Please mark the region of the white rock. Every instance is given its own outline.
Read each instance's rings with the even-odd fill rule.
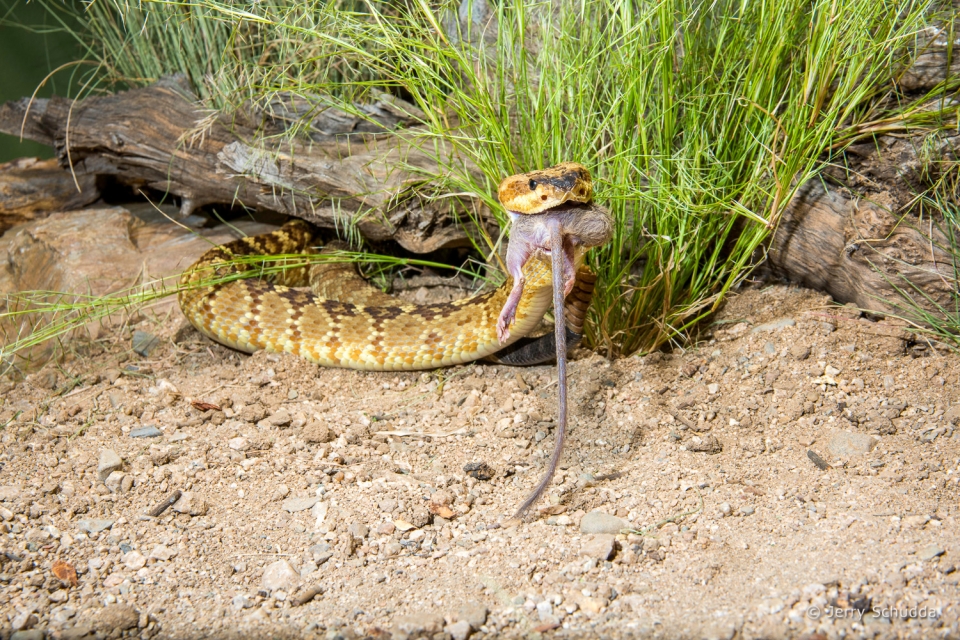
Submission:
[[[580,555],[600,561],[605,561],[611,558],[615,552],[616,546],[615,536],[611,534],[598,534],[588,537],[581,545]]]
[[[13,631],[21,631],[29,629],[36,625],[39,620],[37,616],[30,610],[28,610],[20,613],[12,618],[11,623],[11,627]]]
[[[104,482],[108,489],[115,493],[120,493],[122,482],[126,475],[121,471],[112,471],[106,478]]]
[[[48,596],[50,601],[56,603],[61,603],[66,601],[69,597],[69,595],[65,589],[60,589],[55,591]]]
[[[835,456],[849,456],[866,454],[873,450],[873,449],[880,440],[870,435],[855,432],[839,431],[835,431],[826,445],[829,453]]]
[[[135,550],[126,553],[122,558],[122,561],[125,566],[133,571],[137,571],[146,565],[146,559],[142,554]]]
[[[264,572],[261,583],[264,590],[271,592],[282,590],[287,592],[291,592],[300,584],[300,574],[285,560],[280,560],[267,566]]]
[[[24,536],[28,542],[44,542],[50,538],[50,534],[43,529],[32,528],[27,530]]]
[[[98,477],[101,481],[105,481],[111,473],[120,469],[123,463],[122,458],[114,451],[110,449],[103,449],[100,454],[97,469]]]
[[[204,499],[196,493],[191,491],[182,492],[180,499],[171,507],[175,512],[187,514],[191,516],[199,516],[204,515],[207,511],[208,507]]]
[[[304,511],[313,507],[318,503],[319,498],[315,497],[294,497],[284,501],[282,505],[282,509],[288,512],[293,513]]]
[[[622,529],[631,527],[629,523],[615,516],[596,510],[583,516],[580,523],[580,529],[581,533],[590,534],[619,534]]]
[[[457,622],[448,626],[446,630],[454,640],[466,640],[469,636],[471,632],[471,627],[469,623],[463,620]]]
[[[286,409],[280,409],[262,422],[266,422],[268,426],[283,427],[287,426],[291,424],[292,419],[289,413]]]
[[[322,501],[315,503],[311,509],[311,515],[316,519],[315,523],[315,527],[318,528],[324,523],[328,510],[330,504]]]
[[[307,422],[307,415],[303,412],[298,412],[293,418],[289,426],[293,429],[301,429]]]
[[[395,619],[393,625],[394,637],[407,638],[431,637],[441,631],[443,627],[444,620],[440,615],[428,612],[421,612],[410,615],[402,616]]]
[[[537,603],[536,608],[540,621],[545,621],[549,617],[553,616],[553,611],[552,604],[547,600]]]
[[[168,561],[172,558],[177,555],[177,550],[168,547],[162,544],[156,544],[151,551],[148,557],[160,561]]]

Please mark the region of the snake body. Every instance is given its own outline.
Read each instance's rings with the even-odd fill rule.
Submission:
[[[566,163],[544,170],[510,176],[502,182],[497,194],[513,221],[506,261],[509,279],[497,290],[446,303],[419,305],[402,302],[360,282],[351,267],[322,264],[285,270],[271,280],[243,277],[260,266],[236,259],[254,255],[285,255],[311,252],[317,238],[311,225],[297,219],[270,233],[241,239],[209,250],[181,276],[179,302],[186,317],[200,332],[218,342],[245,352],[260,350],[291,353],[321,365],[380,371],[432,369],[487,358],[514,364],[539,363],[556,355],[559,373],[557,441],[545,476],[517,513],[521,516],[542,494],[550,482],[561,455],[566,427],[566,343],[578,341],[596,277],[582,264],[586,249],[609,241],[613,223],[605,210],[590,203],[593,190],[589,172],[578,163]],[[538,324],[551,304],[565,322],[556,321],[554,334],[537,339],[525,338]]]
[[[184,314],[194,327],[217,342],[245,352],[260,350],[290,353],[325,366],[384,371],[431,369],[474,361],[503,352],[535,328],[551,304],[552,280],[549,254],[531,255],[522,266],[523,288],[507,340],[498,338],[497,319],[511,294],[516,290],[514,277],[498,289],[447,303],[416,305],[385,296],[373,298],[357,289],[347,296],[336,294],[336,284],[319,293],[295,289],[323,280],[323,267],[290,269],[272,280],[237,277],[260,266],[236,261],[243,256],[307,253],[316,242],[315,230],[306,222],[295,220],[270,233],[240,239],[209,250],[181,276],[179,301]],[[520,200],[536,195],[536,206],[551,205],[555,208],[593,193],[588,174],[579,164],[565,163],[551,169],[512,176],[502,181],[515,193],[500,196],[508,210],[528,210]],[[567,303],[567,325],[578,338],[594,278],[581,262],[587,245],[579,245],[574,252],[572,265],[580,275],[577,288]],[[607,214],[599,207],[582,202],[585,213],[604,220]],[[537,184],[530,190],[531,175]]]
[[[181,279],[180,305],[189,321],[201,332],[220,343],[248,353],[261,349],[290,353],[321,365],[383,371],[430,369],[464,363],[492,355],[533,330],[551,304],[550,263],[540,259],[530,260],[524,271],[527,282],[510,339],[502,345],[497,336],[496,323],[509,291],[507,285],[491,292],[447,303],[424,305],[394,303],[395,307],[357,304],[322,297],[292,288],[309,286],[309,269],[299,268],[285,274],[281,283],[244,279],[196,287],[196,283],[213,278],[224,279],[245,268],[235,260],[243,255],[301,253],[313,245],[313,233],[306,223],[294,221],[271,233],[241,239],[208,251]]]

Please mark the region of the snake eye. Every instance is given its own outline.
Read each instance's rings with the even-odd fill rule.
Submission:
[[[531,191],[532,191],[536,190],[537,184],[536,180],[531,179],[529,182],[529,187]]]

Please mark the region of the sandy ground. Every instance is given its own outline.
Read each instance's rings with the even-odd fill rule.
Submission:
[[[960,451],[957,355],[905,343],[898,328],[869,321],[808,291],[781,285],[744,291],[730,299],[708,339],[690,350],[610,361],[581,350],[571,364],[572,430],[560,471],[539,512],[519,523],[511,515],[539,478],[553,444],[557,375],[551,367],[516,369],[480,364],[427,373],[369,373],[319,368],[287,356],[234,354],[184,327],[178,313],[141,319],[126,329],[104,332],[95,342],[71,343],[66,358],[18,383],[0,380],[0,467],[0,636],[21,638],[152,637],[430,638],[554,637],[761,638],[960,637],[960,529],[957,516]],[[180,500],[154,518],[149,513],[179,493]]]

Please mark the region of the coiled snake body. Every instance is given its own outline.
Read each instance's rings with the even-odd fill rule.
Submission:
[[[381,371],[429,369],[463,363],[510,352],[510,347],[533,330],[551,305],[555,279],[565,291],[567,333],[579,334],[595,278],[582,264],[585,249],[607,242],[613,233],[609,214],[591,203],[592,184],[588,170],[574,162],[544,170],[509,177],[501,183],[498,196],[513,220],[507,257],[508,281],[498,289],[448,303],[420,305],[406,303],[352,282],[346,286],[330,275],[328,264],[290,269],[269,281],[251,278],[230,279],[257,266],[238,263],[237,257],[260,254],[273,255],[309,252],[316,236],[306,222],[294,221],[271,233],[241,239],[209,250],[182,275],[179,302],[186,317],[199,331],[220,343],[249,353],[261,349],[294,354],[322,365]],[[551,250],[562,243],[562,255],[552,256]],[[312,293],[293,288],[312,286]],[[340,269],[348,283],[353,276]],[[555,338],[563,342],[560,328]]]

